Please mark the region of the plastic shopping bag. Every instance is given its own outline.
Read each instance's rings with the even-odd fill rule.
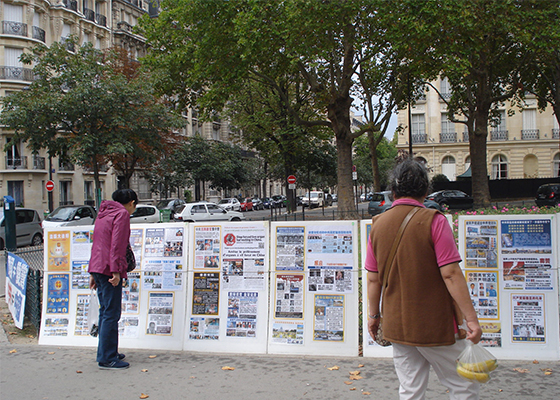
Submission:
[[[470,340],[467,340],[467,346],[463,352],[460,355],[457,361],[457,373],[463,378],[470,381],[474,381],[482,383],[487,383],[490,379],[490,372],[497,368],[497,359],[487,350],[483,347],[477,344],[473,344]]]
[[[98,336],[99,307],[97,292],[93,289],[90,294],[89,304],[88,309],[88,329],[91,336],[96,337]]]

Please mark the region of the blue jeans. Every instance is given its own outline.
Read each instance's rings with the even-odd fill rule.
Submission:
[[[96,283],[100,307],[99,312],[99,326],[97,358],[97,363],[108,363],[118,360],[118,322],[121,316],[122,288],[122,280],[120,280],[118,285],[114,286],[109,282],[110,276],[97,273],[91,273]]]

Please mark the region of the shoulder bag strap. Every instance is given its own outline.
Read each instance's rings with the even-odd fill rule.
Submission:
[[[391,269],[396,252],[397,249],[402,237],[404,231],[409,222],[415,214],[415,213],[419,211],[420,207],[414,207],[407,215],[401,224],[398,231],[394,241],[386,263],[384,272],[383,281],[383,290],[387,286],[387,282],[389,273]]]

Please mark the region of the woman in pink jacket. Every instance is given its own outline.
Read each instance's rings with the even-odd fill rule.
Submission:
[[[118,352],[118,324],[121,314],[122,288],[122,279],[126,279],[127,264],[126,251],[130,236],[130,215],[134,212],[138,199],[137,195],[132,189],[119,189],[112,194],[113,201],[103,201],[95,223],[92,250],[88,271],[90,275],[90,288],[97,289],[100,307],[99,312],[99,325],[97,360],[100,369],[125,369],[129,367],[129,363],[124,361],[125,355]]]

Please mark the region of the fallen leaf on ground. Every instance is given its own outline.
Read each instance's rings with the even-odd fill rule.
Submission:
[[[365,391],[361,394],[365,395],[369,395],[372,393]]]
[[[348,379],[353,380],[359,380],[364,378],[361,376],[353,375]]]
[[[520,373],[527,373],[530,371],[527,369],[519,368],[515,368],[512,370]]]
[[[541,371],[546,372],[552,372],[552,369],[550,368],[541,368]]]
[[[356,389],[356,387],[353,387],[348,390],[352,391],[355,391]]]
[[[10,354],[17,353],[17,351],[18,350],[14,349],[9,352]]]
[[[16,332],[9,332],[10,335],[15,335],[18,333]]]
[[[157,357],[157,355],[150,355],[149,358],[152,359]]]
[[[141,394],[139,397],[141,399],[145,399],[149,398],[149,395],[142,393]]]
[[[335,365],[335,366],[327,368],[327,369],[332,371],[333,370],[339,370],[339,367]]]
[[[148,369],[142,369],[141,372],[148,372]]]
[[[48,352],[49,355],[55,354],[55,352]]]
[[[30,338],[34,339],[36,337],[33,335],[27,335],[28,338]]]
[[[343,382],[347,385],[350,385],[354,383],[351,381],[345,381]]]
[[[360,368],[364,367],[364,364],[360,364],[359,363],[358,368]]]
[[[358,375],[362,372],[357,370],[355,371],[350,371],[349,374],[352,375]]]
[[[534,360],[533,363],[534,364],[539,364],[539,361],[538,360]]]
[[[233,367],[226,366],[222,367],[222,370],[235,370],[235,368]]]
[[[503,389],[499,389],[499,392],[503,392]]]
[[[81,370],[77,370],[76,373],[80,374],[83,372]]]

